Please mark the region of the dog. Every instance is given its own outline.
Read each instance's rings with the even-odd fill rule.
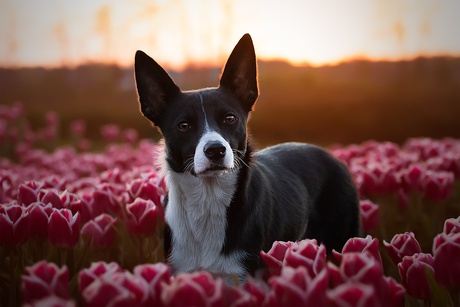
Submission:
[[[312,237],[325,244],[328,251],[335,249],[340,251],[347,240],[358,235],[360,231],[358,194],[351,176],[347,168],[324,150],[312,145],[300,143],[285,143],[257,151],[252,148],[248,140],[247,125],[248,117],[258,97],[257,65],[253,43],[249,34],[245,34],[237,44],[228,59],[222,73],[218,87],[189,91],[181,91],[164,69],[140,49],[135,56],[135,77],[141,113],[159,129],[164,139],[166,167],[166,178],[169,191],[164,201],[165,219],[169,228],[165,237],[166,245],[169,251],[169,262],[173,273],[189,272],[206,270],[213,274],[223,276],[236,276],[243,280],[248,273],[253,274],[264,266],[259,252],[269,250],[275,241],[294,241]]]

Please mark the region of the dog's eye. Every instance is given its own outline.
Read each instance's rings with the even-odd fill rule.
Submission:
[[[178,126],[179,130],[184,131],[186,131],[190,129],[191,127],[191,126],[187,121],[183,121],[179,123]]]
[[[233,114],[229,114],[227,115],[226,116],[224,121],[226,124],[230,124],[233,123],[236,119],[236,118]]]

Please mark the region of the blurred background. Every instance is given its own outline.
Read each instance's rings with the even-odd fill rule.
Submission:
[[[105,0],[83,1],[41,0],[0,0],[0,104],[8,107],[20,101],[32,128],[43,126],[46,112],[54,110],[60,118],[60,134],[65,137],[69,133],[69,123],[83,119],[86,124],[86,137],[97,142],[101,125],[113,123],[124,129],[135,128],[140,136],[157,140],[160,136],[139,111],[133,73],[134,52],[140,48],[151,56],[168,71],[179,86],[184,90],[217,85],[222,68],[233,47],[244,33],[251,33],[258,57],[260,96],[250,122],[250,130],[259,147],[285,141],[304,141],[324,145],[358,143],[371,139],[401,143],[410,137],[460,137],[460,0],[296,0],[275,1],[239,0]]]

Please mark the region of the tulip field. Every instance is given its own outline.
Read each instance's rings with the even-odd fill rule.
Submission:
[[[31,129],[20,103],[0,108],[0,306],[320,306],[460,306],[460,140],[448,138],[443,139],[413,138],[400,145],[388,142],[369,141],[359,145],[333,146],[327,150],[349,167],[360,193],[362,237],[350,239],[342,250],[327,254],[325,246],[312,239],[295,242],[275,242],[269,251],[260,251],[267,269],[247,278],[244,284],[227,284],[221,276],[214,276],[206,272],[172,275],[163,248],[164,211],[161,203],[167,191],[164,175],[156,160],[162,151],[161,145],[148,140],[139,140],[135,129],[124,130],[115,125],[102,125],[99,137],[105,141],[94,148],[86,133],[84,120],[62,123],[57,114],[50,112],[45,117],[45,127]],[[61,138],[62,131],[66,131],[69,137]]]

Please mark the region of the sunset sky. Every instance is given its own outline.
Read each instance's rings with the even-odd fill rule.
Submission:
[[[393,60],[412,58],[421,55],[460,55],[460,0],[285,0],[281,1],[233,0],[95,0],[81,1],[59,0],[0,0],[0,66],[12,67],[21,66],[46,66],[75,65],[87,62],[115,63],[125,66],[132,65],[135,50],[142,49],[166,67],[181,68],[190,63],[216,65],[222,65],[239,38],[247,32],[252,35],[259,59],[285,59],[295,64],[323,65],[357,57],[378,60],[386,59]]]

